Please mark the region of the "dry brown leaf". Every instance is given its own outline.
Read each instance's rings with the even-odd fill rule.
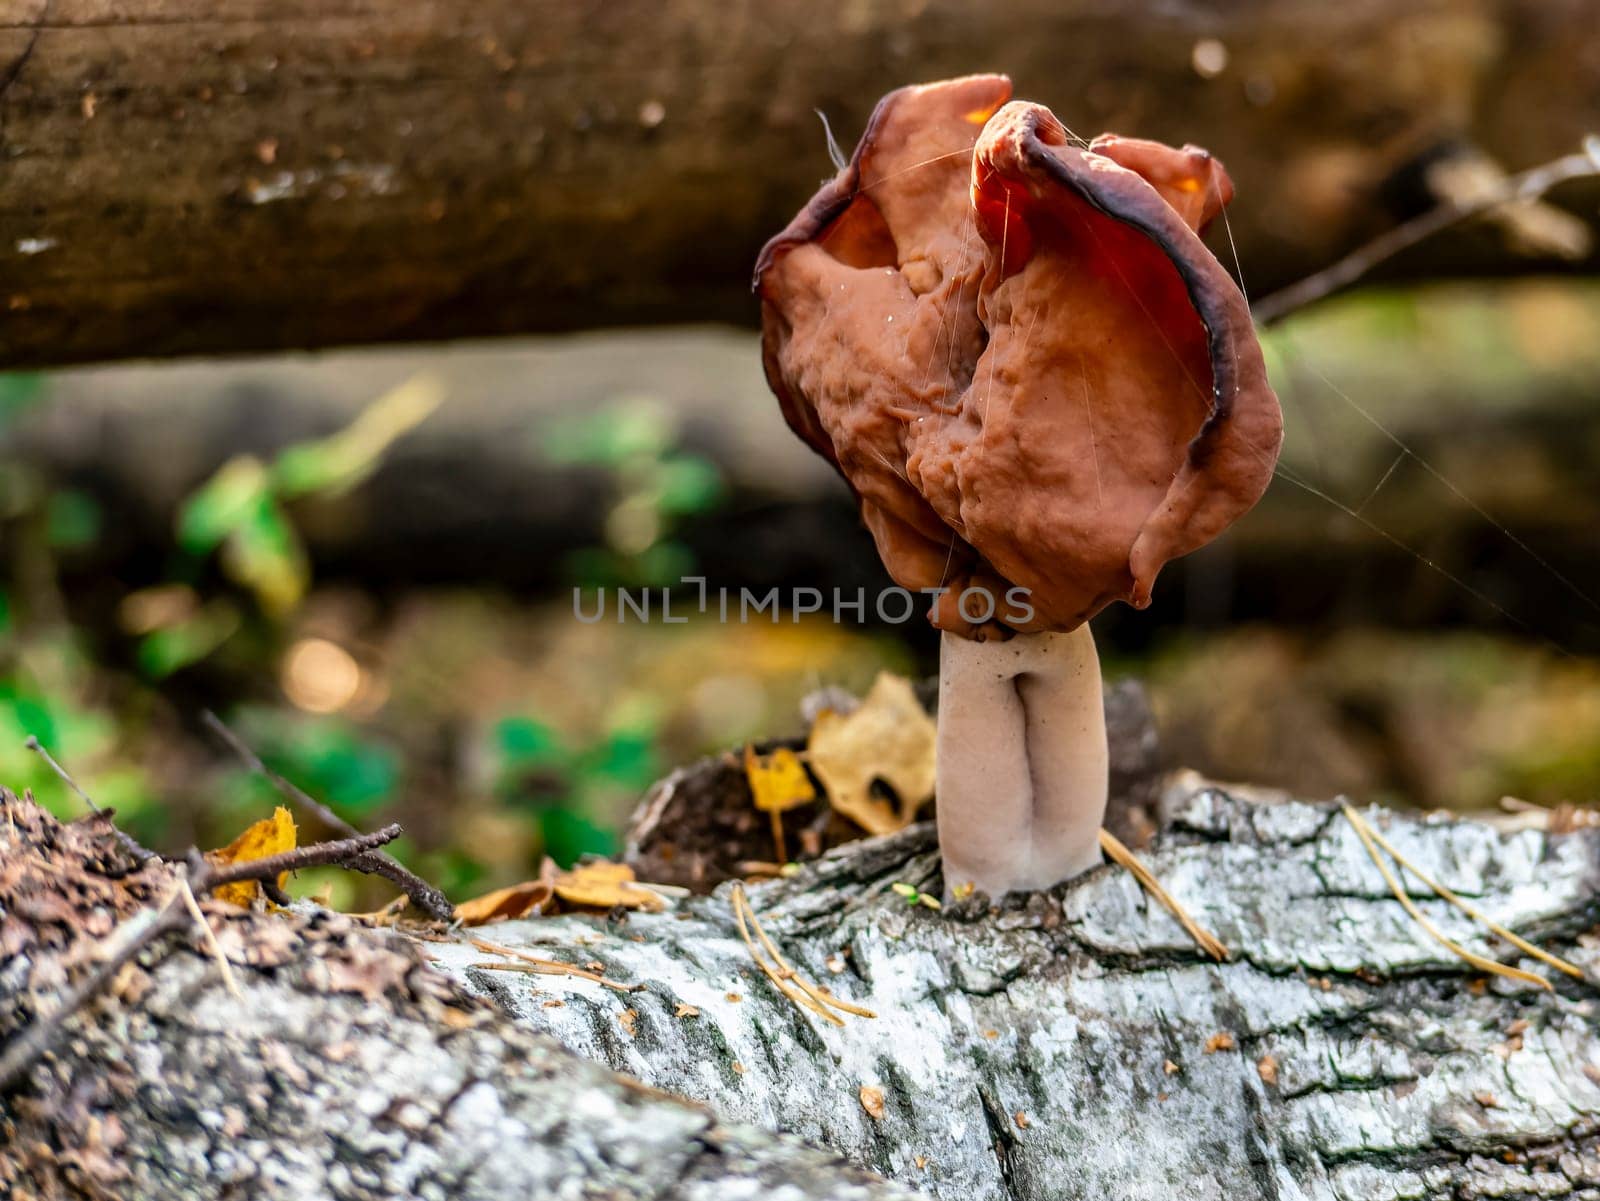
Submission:
[[[864,1085],[859,1088],[859,1100],[864,1111],[875,1121],[881,1121],[884,1116],[884,1093],[879,1087]]]
[[[681,1019],[696,1017],[700,1016],[700,1010],[696,1007],[687,1003],[681,1002],[677,1004],[674,1016]]]
[[[558,897],[569,904],[607,909],[619,906],[656,912],[665,908],[665,902],[659,895],[634,883],[636,877],[633,869],[623,864],[598,861],[581,865],[554,878],[554,891]]]
[[[1495,1095],[1487,1091],[1478,1091],[1473,1093],[1474,1100],[1482,1107],[1488,1109],[1499,1108],[1499,1102]]]
[[[916,1155],[914,1158],[914,1163],[919,1170],[925,1169],[929,1161],[927,1156],[923,1155]]]
[[[1164,1073],[1169,1076],[1177,1073],[1181,1070],[1178,1064],[1169,1059],[1165,1059],[1163,1066]]]
[[[255,822],[226,847],[210,852],[206,857],[211,863],[221,866],[255,861],[296,849],[296,831],[293,817],[288,809],[278,806],[272,817]],[[254,879],[221,885],[212,894],[222,900],[247,908],[261,895],[260,883]],[[277,880],[279,887],[283,886],[287,873],[280,873]]]
[[[637,1011],[631,1008],[622,1011],[618,1016],[619,1023],[630,1037],[636,1036]]]
[[[1236,1047],[1235,1037],[1230,1032],[1222,1031],[1214,1034],[1208,1039],[1204,1047],[1204,1053],[1208,1055],[1220,1051],[1231,1050]]]
[[[817,717],[809,736],[807,754],[812,769],[823,785],[832,808],[875,836],[891,833],[910,825],[920,808],[932,798],[935,779],[935,724],[918,701],[907,679],[881,672],[860,706],[847,716],[826,709]],[[888,785],[899,800],[898,810],[871,795],[875,779]]]
[[[725,994],[725,999],[731,1003],[738,1003],[742,1001],[742,995],[736,992],[731,992],[731,991]]]
[[[1019,1110],[1013,1115],[1016,1126],[1020,1129],[1028,1129],[1030,1125],[1030,1121],[1024,1111]]]
[[[502,919],[513,919],[545,912],[553,895],[552,884],[547,880],[532,880],[490,892],[457,905],[455,911],[456,918],[467,926],[475,926]]]
[[[1279,1064],[1275,1057],[1270,1054],[1265,1054],[1257,1063],[1256,1067],[1260,1078],[1264,1084],[1270,1087],[1277,1085]]]

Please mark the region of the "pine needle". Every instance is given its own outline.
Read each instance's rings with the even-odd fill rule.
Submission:
[[[830,1009],[866,1018],[876,1018],[873,1011],[840,999],[812,984],[800,975],[784,958],[757,918],[742,884],[736,881],[731,890],[733,910],[742,937],[757,965],[779,991],[794,1003],[817,1014],[834,1026],[843,1026],[843,1020]],[[764,956],[751,935],[751,927],[771,960]]]
[[[610,980],[600,975],[560,961],[537,956],[509,947],[478,938],[471,938],[469,943],[477,949],[490,953],[502,955],[521,961],[518,965],[485,964],[474,965],[496,970],[512,970],[536,974],[568,976],[599,984],[617,991],[628,992],[641,991],[645,986],[641,984],[629,985]]]
[[[1468,951],[1441,933],[1421,913],[1406,892],[1403,885],[1379,854],[1380,845],[1404,870],[1408,870],[1437,895],[1525,953],[1571,976],[1582,979],[1585,975],[1580,968],[1539,948],[1489,919],[1483,913],[1431,878],[1403,856],[1391,843],[1350,806],[1342,805],[1343,813],[1357,833],[1397,899],[1417,923],[1436,940],[1472,966],[1490,973],[1533,983],[1547,990],[1553,988],[1549,982],[1536,974],[1491,960]]]
[[[197,901],[194,893],[187,879],[180,877],[178,891],[191,917],[200,929],[209,952],[216,962],[223,982],[229,993],[236,999],[242,999],[242,993],[226,957]]]
[[[1203,951],[1219,962],[1228,960],[1228,949],[1216,937],[1199,925],[1177,901],[1167,892],[1154,875],[1132,851],[1108,830],[1102,828],[1099,833],[1100,845],[1110,858],[1133,874],[1136,879],[1184,928]]]

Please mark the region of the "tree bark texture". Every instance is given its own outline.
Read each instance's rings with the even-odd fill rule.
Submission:
[[[1240,188],[1231,219],[1246,282],[1258,295],[1302,276],[1426,204],[1420,166],[1467,145],[1516,170],[1570,151],[1600,124],[1600,67],[1587,0],[1426,0],[1399,13],[1383,0],[1255,0],[1223,5],[1030,0],[1000,8],[947,1],[872,0],[837,10],[795,0],[726,4],[695,0],[449,3],[444,0],[3,0],[0,28],[0,366],[452,337],[695,319],[753,320],[746,284],[757,248],[831,172],[817,108],[848,147],[879,95],[898,85],[980,70],[1002,70],[1086,137],[1103,128],[1207,145],[1223,157]],[[1530,262],[1482,227],[1406,256],[1399,273],[1524,268]],[[1563,204],[1588,205],[1582,186],[1561,193]]]
[[[110,991],[68,1022],[66,1036],[18,1088],[0,1097],[0,1194],[15,1201],[75,1198],[163,1201],[198,1198],[304,1201],[404,1198],[455,1201],[543,1198],[831,1198],[870,1201],[915,1195],[786,1136],[720,1123],[703,1106],[655,1092],[575,1055],[471,999],[457,982],[427,966],[414,944],[324,912],[262,916],[206,901],[244,995],[232,997],[200,943],[146,954],[117,975]],[[0,792],[0,1049],[43,1018],[65,981],[83,975],[118,924],[169,893],[174,874],[161,863],[135,871],[106,826],[98,820],[62,828],[33,804]]]
[[[1554,991],[1478,976],[1427,938],[1400,910],[1337,808],[1299,803],[1259,804],[1216,786],[1187,784],[1167,799],[1171,823],[1147,853],[1157,876],[1233,950],[1228,963],[1203,961],[1177,924],[1118,869],[1100,868],[1074,883],[994,911],[975,904],[942,913],[906,901],[896,882],[938,894],[938,863],[930,827],[837,848],[793,878],[751,888],[755,910],[797,969],[878,1015],[827,1027],[783,998],[757,969],[734,924],[727,888],[656,915],[533,918],[418,944],[318,911],[275,917],[209,907],[245,997],[230,998],[196,939],[124,971],[110,992],[71,1020],[54,1050],[1,1105],[4,1183],[16,1197],[487,1197],[627,1195],[689,1197],[905,1196],[793,1140],[793,1135],[930,1196],[953,1198],[1155,1198],[1594,1197],[1600,1194],[1600,1039],[1592,984],[1558,977]],[[165,893],[170,870],[159,864],[131,872],[96,822],[63,827],[8,795],[0,828],[0,1033],[13,1040],[128,916]],[[1596,973],[1600,831],[1503,833],[1478,822],[1371,814],[1401,851],[1499,920]],[[517,962],[469,943],[473,935],[594,970],[640,991],[486,968]],[[1420,893],[1417,902],[1442,929],[1481,951],[1484,940],[1454,911]]]

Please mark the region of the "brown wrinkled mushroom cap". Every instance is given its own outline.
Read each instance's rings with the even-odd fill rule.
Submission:
[[[1203,150],[1106,135],[1079,149],[1047,108],[1010,99],[1010,82],[1002,76],[976,76],[894,91],[879,103],[851,161],[763,251],[757,266],[766,374],[791,427],[838,468],[852,487],[888,571],[904,588],[951,588],[930,616],[939,628],[973,638],[1007,636],[994,622],[973,626],[956,609],[960,591],[981,586],[1000,604],[1013,584],[1028,589],[1035,616],[1015,629],[1072,630],[1115,599],[1143,607],[1161,565],[1210,541],[1257,502],[1271,479],[1281,439],[1281,421],[1244,296],[1197,234],[1233,195],[1222,166]]]

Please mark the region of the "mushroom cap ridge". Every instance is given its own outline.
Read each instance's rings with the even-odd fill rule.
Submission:
[[[1077,148],[1046,108],[1012,101],[1004,77],[980,76],[893,92],[880,103],[851,161],[766,248],[758,264],[766,372],[790,425],[846,476],[891,575],[906,588],[952,588],[930,616],[942,628],[971,637],[1005,636],[1011,630],[1070,629],[1118,599],[1143,607],[1161,565],[1208,542],[1254,504],[1272,478],[1282,426],[1244,296],[1196,233],[1232,194],[1225,172],[1206,152],[1108,136]],[[1027,590],[1032,614],[1021,620],[956,610],[953,593],[980,586],[996,599],[1017,585]]]

